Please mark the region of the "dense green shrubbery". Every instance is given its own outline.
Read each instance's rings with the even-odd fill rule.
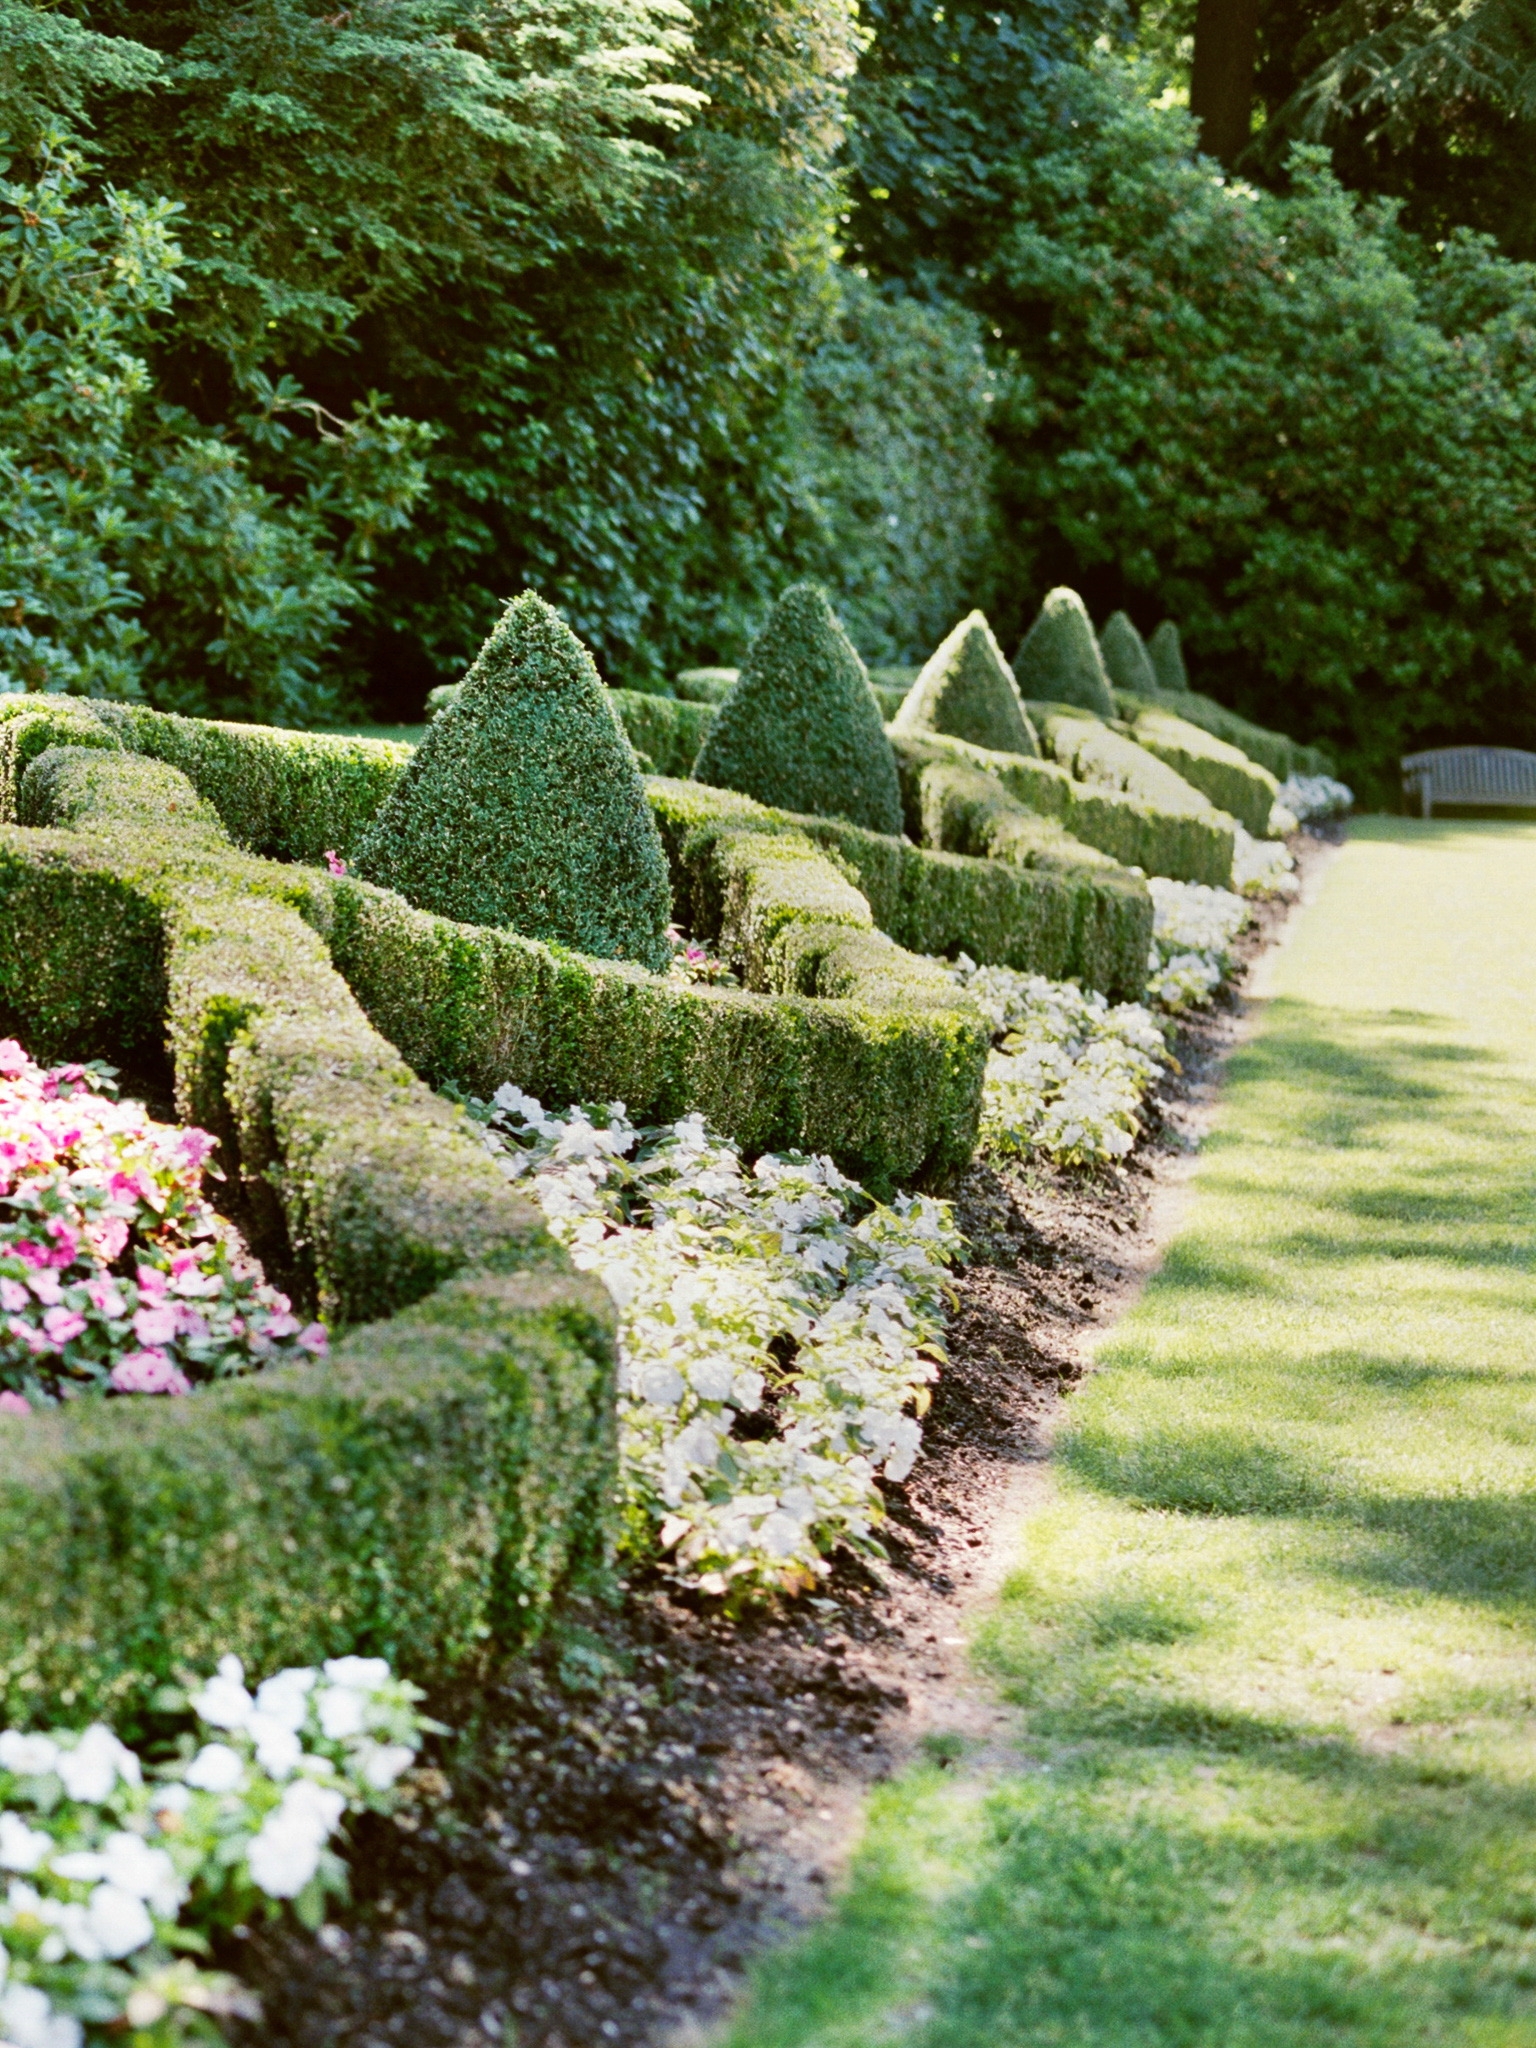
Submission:
[[[1410,241],[1385,210],[1352,203],[1314,151],[1294,154],[1288,191],[1272,196],[1229,181],[1191,153],[1188,117],[1147,104],[1137,73],[1109,59],[1064,71],[1022,111],[1025,133],[1008,169],[1013,221],[998,241],[981,295],[1019,364],[1002,406],[1004,527],[1022,542],[1018,580],[1067,566],[1177,612],[1198,681],[1281,730],[1337,742],[1353,765],[1383,768],[1410,741],[1452,735],[1533,743],[1536,721],[1526,681],[1536,652],[1536,353],[1536,270],[1500,261],[1488,244],[1453,236],[1438,253]]]
[[[801,583],[784,593],[752,646],[735,685],[716,713],[692,773],[699,782],[739,791],[785,809],[841,817],[879,832],[900,833],[901,807],[895,767],[864,666],[819,587]]]
[[[322,659],[368,588],[368,558],[379,535],[403,523],[420,492],[422,431],[365,400],[349,425],[337,420],[291,456],[303,488],[284,502],[263,486],[246,448],[158,396],[144,355],[182,280],[174,207],[110,190],[91,198],[81,157],[53,136],[0,181],[0,490],[7,502],[0,548],[0,688],[146,694],[183,709],[231,699],[268,718],[319,709],[335,697],[321,673]],[[244,405],[246,435],[273,445],[294,440],[287,396],[271,390]]]
[[[902,732],[942,732],[1000,752],[1027,755],[1039,754],[1038,742],[1022,702],[1016,680],[982,612],[977,609],[959,623],[932,654],[901,703],[894,725]]]
[[[158,269],[115,281],[132,358],[132,438],[147,445],[116,481],[108,507],[124,528],[103,551],[84,492],[61,508],[45,475],[46,542],[30,555],[64,612],[51,619],[31,588],[21,592],[53,682],[139,679],[164,708],[312,720],[367,689],[379,708],[414,716],[429,685],[462,669],[510,586],[528,583],[557,603],[614,675],[639,684],[700,657],[736,658],[785,580],[806,573],[828,579],[875,653],[916,655],[962,605],[987,537],[989,378],[973,314],[941,306],[893,305],[833,261],[839,189],[832,165],[857,38],[844,0],[733,0],[691,16],[679,0],[582,0],[556,17],[531,0],[486,15],[464,0],[410,0],[385,16],[326,13],[298,0],[232,18],[195,0],[114,0],[83,29],[19,0],[0,0],[0,140],[26,193],[53,174],[26,161],[52,116],[94,125],[91,187],[73,195],[76,240],[99,247],[113,205],[175,230]],[[77,592],[45,560],[74,552],[96,566]],[[144,626],[139,667],[123,667],[113,635]],[[106,410],[70,426],[77,446],[107,433]]]
[[[510,604],[473,665],[456,700],[437,716],[361,840],[356,865],[362,875],[425,908],[470,924],[509,928],[604,958],[630,958],[659,971],[671,956],[666,934],[671,915],[665,858],[645,800],[633,750],[588,652],[546,602],[527,591]]]

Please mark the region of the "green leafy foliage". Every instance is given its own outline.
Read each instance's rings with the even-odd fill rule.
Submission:
[[[1273,197],[1227,181],[1191,152],[1187,117],[1146,103],[1134,71],[1108,60],[1064,73],[1028,112],[1032,142],[1012,162],[1016,220],[997,253],[987,293],[1020,365],[1004,408],[1006,522],[1036,564],[1061,560],[1176,610],[1206,687],[1269,725],[1330,740],[1381,790],[1408,744],[1458,736],[1530,744],[1536,725],[1525,681],[1535,654],[1531,541],[1536,528],[1536,385],[1529,338],[1536,325],[1536,274],[1463,235],[1437,256],[1410,244],[1386,214],[1353,205],[1314,151],[1294,154],[1291,191]]]
[[[1014,666],[1025,698],[1080,707],[1099,717],[1114,717],[1114,705],[1108,678],[1083,600],[1076,591],[1061,585],[1048,594],[1035,621],[1020,646]]]
[[[375,398],[361,403],[349,424],[301,407],[289,387],[269,387],[246,421],[248,447],[157,398],[145,354],[154,318],[170,309],[184,266],[171,202],[139,199],[108,186],[92,199],[81,155],[52,132],[0,182],[0,477],[10,513],[0,540],[0,687],[152,696],[184,709],[235,698],[268,718],[311,714],[337,695],[321,671],[348,611],[362,599],[373,541],[404,520],[420,491],[423,430],[385,414]],[[251,453],[288,444],[302,494],[284,502],[257,479]],[[302,442],[284,417],[302,410],[314,433]]]
[[[599,957],[636,959],[659,971],[670,957],[665,931],[672,914],[665,857],[646,802],[633,751],[588,652],[544,600],[528,591],[509,605],[467,676],[460,697],[438,715],[360,843],[358,872],[423,907],[477,925],[510,927],[532,937],[552,939]]]
[[[1038,742],[1022,702],[1016,680],[982,612],[976,609],[956,625],[932,654],[908,692],[894,722],[898,732],[943,732],[995,751],[1026,756],[1039,754]]]
[[[900,834],[902,817],[896,770],[864,666],[819,587],[798,583],[783,594],[749,652],[736,685],[719,708],[692,773],[697,781],[736,790],[782,808],[845,818],[879,832]]]

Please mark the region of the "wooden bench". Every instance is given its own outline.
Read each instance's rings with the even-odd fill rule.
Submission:
[[[1419,796],[1422,817],[1431,819],[1436,802],[1500,808],[1536,809],[1536,754],[1508,748],[1461,747],[1432,750],[1401,758],[1404,796]]]

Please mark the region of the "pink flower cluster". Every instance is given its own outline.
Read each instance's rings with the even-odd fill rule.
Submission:
[[[12,1040],[0,1040],[0,1416],[89,1392],[187,1395],[194,1383],[324,1353],[328,1336],[319,1322],[302,1327],[287,1297],[269,1285],[233,1227],[218,1217],[201,1190],[205,1166],[217,1141],[205,1131],[155,1123],[139,1103],[114,1100],[109,1069],[68,1065],[43,1070]]]

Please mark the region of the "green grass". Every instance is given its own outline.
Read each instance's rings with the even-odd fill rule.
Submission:
[[[973,1647],[1018,1711],[1014,1751],[916,1771],[875,1798],[852,1879],[826,1924],[761,1967],[730,2048],[1035,2048],[1400,2048],[1531,2048],[1536,2042],[1536,1297],[1536,826],[1363,820],[1282,955],[1261,1034],[1235,1058],[1188,1220],[1143,1300],[1100,1348],[1100,1369],[1070,1401],[1050,1502],[1027,1526],[1021,1558]]]

